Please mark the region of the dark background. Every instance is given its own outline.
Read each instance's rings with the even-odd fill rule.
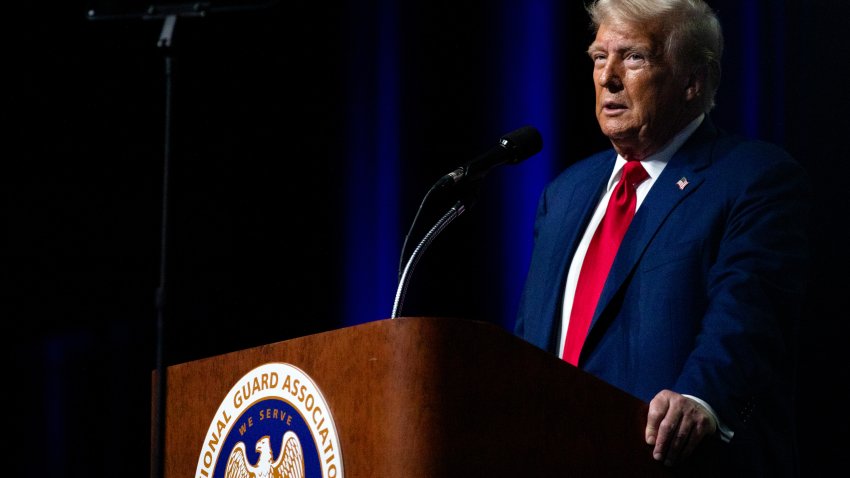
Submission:
[[[438,177],[494,145],[499,135],[540,118],[545,155],[490,174],[477,203],[433,243],[411,282],[404,315],[439,315],[491,321],[510,328],[521,278],[525,250],[503,237],[512,217],[525,217],[517,234],[530,236],[528,222],[542,179],[606,143],[593,121],[590,65],[583,53],[590,40],[580,2],[473,1],[341,2],[286,1],[257,11],[243,10],[250,2],[231,2],[239,11],[214,11],[203,18],[179,18],[169,56],[173,61],[166,270],[161,270],[166,87],[165,51],[157,47],[161,20],[88,20],[85,11],[94,5],[103,15],[129,9],[130,3],[46,0],[13,6],[6,14],[3,180],[6,226],[3,311],[11,375],[4,390],[14,462],[20,471],[38,468],[54,476],[149,476],[151,372],[156,366],[156,291],[165,276],[165,363],[172,364],[391,316],[400,244],[425,192]],[[779,143],[804,164],[816,186],[811,293],[801,331],[799,419],[804,476],[819,476],[844,464],[848,370],[842,358],[848,261],[847,242],[846,155],[841,147],[850,127],[846,75],[846,1],[717,1],[709,2],[720,13],[727,39],[723,81],[714,118],[729,130]],[[547,57],[515,40],[536,27],[513,22],[516,14],[542,8],[549,23]],[[548,106],[547,115],[509,112],[527,99]],[[543,178],[520,186],[513,180],[533,170]],[[521,76],[543,60],[549,75]]]

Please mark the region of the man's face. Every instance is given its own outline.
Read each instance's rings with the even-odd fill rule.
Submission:
[[[596,116],[602,131],[612,142],[619,153],[630,158],[641,159],[657,151],[695,116],[686,112],[686,107],[693,93],[688,87],[687,77],[674,76],[674,70],[669,59],[665,57],[659,28],[617,22],[600,24],[595,40],[588,50],[594,66],[593,73],[596,95]]]

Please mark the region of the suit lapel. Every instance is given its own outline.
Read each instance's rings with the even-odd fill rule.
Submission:
[[[598,181],[582,181],[576,185],[571,199],[567,204],[568,217],[560,222],[560,229],[557,243],[569,247],[568,254],[564,254],[558,270],[561,279],[565,278],[573,255],[576,249],[605,189],[617,155],[613,152],[610,157],[596,165],[595,169],[589,177],[596,177]]]
[[[544,341],[553,353],[558,353],[559,334],[562,321],[563,288],[572,257],[581,239],[583,232],[591,218],[610,175],[617,154],[612,151],[607,157],[591,166],[593,171],[583,177],[599,179],[592,181],[588,180],[577,182],[569,193],[551,200],[562,201],[563,214],[555,218],[559,226],[557,234],[551,241],[545,241],[552,249],[543,254],[547,257],[559,257],[561,261],[551,261],[547,274],[548,279],[547,283],[560,286],[551,288],[539,316],[554,318],[542,332],[545,337]],[[541,326],[546,322],[541,321]]]

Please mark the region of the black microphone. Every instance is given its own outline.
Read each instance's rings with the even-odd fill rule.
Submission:
[[[502,164],[515,164],[523,161],[542,150],[542,138],[537,129],[531,126],[524,126],[501,137],[498,144],[493,148],[442,177],[435,185],[436,188],[445,186],[449,184],[455,184],[463,180],[474,180],[482,178],[493,168]]]

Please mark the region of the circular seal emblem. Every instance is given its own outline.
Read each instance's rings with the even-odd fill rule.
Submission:
[[[201,449],[195,475],[200,478],[285,477],[300,478],[304,477],[343,478],[343,467],[338,437],[328,405],[313,380],[300,369],[285,363],[267,363],[252,370],[241,378],[229,391],[212,419]]]

